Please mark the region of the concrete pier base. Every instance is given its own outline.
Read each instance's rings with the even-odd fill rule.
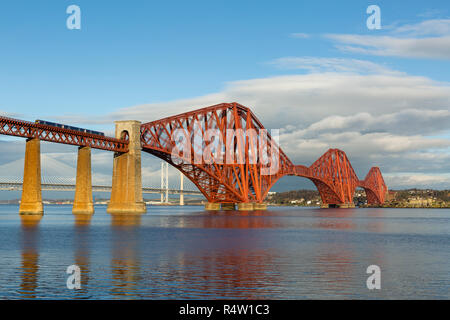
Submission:
[[[226,211],[231,210],[236,210],[236,205],[233,203],[222,203],[221,205],[221,209]]]
[[[267,203],[254,203],[254,210],[267,210]]]
[[[78,152],[77,168],[76,185],[75,195],[72,213],[77,215],[82,214],[94,214],[94,209],[92,191],[91,163],[91,147],[79,147]]]
[[[26,144],[24,170],[22,194],[19,212],[22,215],[43,215],[43,207],[41,189],[41,176],[40,153],[40,140],[36,139],[27,139]]]
[[[220,203],[214,203],[209,202],[205,203],[205,210],[210,211],[216,211],[220,210]]]
[[[143,201],[142,190],[141,161],[140,128],[140,121],[116,121],[116,138],[122,138],[128,135],[129,143],[129,150],[125,153],[116,153],[114,156],[111,198],[107,208],[107,212],[113,214],[140,214],[146,212],[146,207]]]
[[[355,208],[355,205],[352,203],[348,203],[350,204],[341,204],[340,203],[339,208]]]
[[[321,208],[329,208],[329,205],[327,204],[323,204],[322,203]]]
[[[254,203],[250,203],[250,202],[248,203],[238,203],[237,206],[238,210],[241,211],[253,211],[254,209]]]
[[[322,204],[321,208],[355,208],[355,205],[352,203],[348,203],[350,204],[344,203],[346,204]]]

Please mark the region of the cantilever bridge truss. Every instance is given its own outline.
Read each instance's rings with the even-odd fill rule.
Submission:
[[[358,179],[345,153],[337,149],[330,149],[309,167],[293,164],[249,108],[236,103],[225,103],[146,123],[141,125],[141,144],[142,150],[163,159],[177,168],[194,183],[209,202],[232,203],[263,202],[271,187],[282,177],[288,175],[308,178],[316,185],[324,204],[351,204],[355,188],[360,187],[365,188],[368,204],[383,204],[387,190],[382,175],[378,167],[372,167],[363,181]],[[0,116],[0,134],[8,135],[78,146],[83,146],[121,153],[128,151],[128,138],[119,139],[15,119]]]
[[[353,195],[356,188],[361,187],[366,190],[368,204],[383,204],[387,190],[382,175],[378,167],[372,167],[364,180],[359,180],[344,152],[337,149],[330,149],[310,166],[294,165],[263,126],[250,109],[236,103],[225,103],[142,124],[141,129],[141,143],[143,151],[150,153],[168,162],[184,173],[199,189],[210,202],[230,203],[263,202],[271,187],[282,177],[288,175],[308,178],[316,185],[324,204],[349,204],[353,202]]]

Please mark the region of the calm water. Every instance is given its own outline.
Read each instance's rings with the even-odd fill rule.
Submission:
[[[45,215],[40,221],[20,220],[17,206],[0,206],[0,299],[52,299],[59,298],[102,299],[200,299],[236,298],[242,299],[450,299],[450,209],[330,209],[272,208],[265,212],[248,214],[237,212],[204,213],[201,207],[148,207],[148,213],[138,218],[113,217],[107,214],[104,206],[96,207],[96,214],[89,220],[73,217],[70,206],[47,206]],[[381,290],[368,290],[366,286],[366,267],[374,264],[381,268]],[[77,264],[81,269],[81,290],[70,290],[66,288],[67,266]]]

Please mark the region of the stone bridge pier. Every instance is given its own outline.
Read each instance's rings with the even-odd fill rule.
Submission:
[[[129,149],[126,153],[114,153],[112,185],[111,197],[107,208],[107,212],[113,214],[140,214],[146,212],[146,207],[143,201],[142,190],[141,161],[140,121],[128,120],[130,121],[116,121],[116,138],[121,139],[128,138],[129,142]]]
[[[116,121],[116,138],[129,139],[129,147],[127,152],[116,152],[114,155],[112,185],[111,198],[107,208],[107,213],[118,214],[139,214],[147,212],[142,193],[141,160],[140,121]],[[22,195],[19,212],[22,215],[44,215],[42,198],[41,177],[40,140],[36,138],[26,140],[24,171]],[[78,151],[75,198],[72,212],[76,215],[85,214],[90,215],[94,213],[92,189],[91,156],[91,148],[87,146],[81,146]]]
[[[19,211],[21,215],[33,214],[36,215],[43,215],[43,206],[41,188],[41,174],[40,151],[40,140],[32,138],[33,139],[27,139],[26,143],[24,167],[24,172],[22,194]]]
[[[20,215],[44,215],[42,198],[41,177],[40,143],[39,139],[33,138],[26,141],[24,171],[21,201],[19,211]],[[76,187],[73,209],[73,214],[93,214],[94,210],[92,192],[91,167],[91,147],[80,147],[78,151]]]
[[[78,152],[77,166],[76,187],[73,208],[72,212],[76,215],[81,214],[93,214],[94,210],[92,190],[91,163],[91,147],[79,147]]]

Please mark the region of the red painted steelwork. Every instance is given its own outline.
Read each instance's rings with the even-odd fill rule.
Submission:
[[[95,149],[99,149],[116,152],[128,152],[128,141],[118,139],[99,135],[86,133],[74,130],[60,128],[11,118],[0,116],[0,134],[29,138],[35,138],[44,141],[80,146],[88,146]]]
[[[359,181],[345,153],[337,149],[330,149],[309,167],[294,165],[268,134],[266,141],[258,142],[247,136],[241,144],[232,136],[227,136],[227,130],[253,130],[258,136],[265,129],[250,109],[237,103],[223,103],[151,122],[142,124],[141,129],[141,142],[143,151],[150,153],[168,162],[184,173],[199,189],[210,202],[231,203],[262,202],[278,179],[286,175],[306,177],[314,183],[318,189],[324,204],[348,204],[353,202],[353,195],[357,186],[362,187],[366,190],[368,202],[372,204],[383,204],[387,189],[379,169],[375,167],[370,170],[365,180]],[[221,137],[223,149],[227,149],[227,155],[231,150],[231,161],[196,161],[199,152],[207,151],[207,156],[213,159],[215,154],[212,150],[212,139],[199,140],[195,137],[208,136],[208,129],[220,132],[216,139]],[[180,158],[172,157],[172,152],[177,146],[174,137],[177,131],[183,132],[190,142],[190,150],[184,150],[179,153]],[[263,174],[271,165],[279,168],[271,174]],[[254,154],[258,155],[255,161],[249,161]],[[265,161],[269,158],[273,159],[272,163]],[[238,161],[241,154],[244,161]],[[270,146],[277,146],[272,150]],[[178,161],[183,157],[185,161]]]
[[[379,168],[377,167],[372,167],[369,171],[364,180],[360,182],[359,186],[363,187],[365,190],[368,203],[373,204],[383,204],[388,190],[387,186],[385,184],[383,177]]]

